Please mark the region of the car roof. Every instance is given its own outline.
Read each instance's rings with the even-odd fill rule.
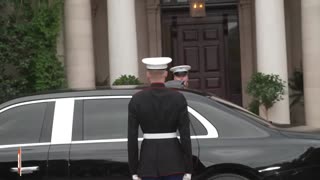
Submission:
[[[70,90],[70,89],[47,92],[46,92],[30,95],[12,99],[8,101],[1,104],[0,105],[0,109],[15,104],[24,102],[40,100],[47,99],[51,99],[81,97],[85,97],[90,96],[88,97],[97,96],[124,96],[132,95],[144,89],[146,87],[138,87],[140,88],[132,89],[105,89],[83,90]],[[203,96],[212,96],[212,95],[205,92],[189,89],[178,89],[172,88],[186,95],[190,95],[193,94]]]

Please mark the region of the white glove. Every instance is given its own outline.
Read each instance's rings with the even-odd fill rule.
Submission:
[[[183,180],[191,180],[191,174],[188,173],[183,176]]]
[[[132,180],[141,180],[140,176],[139,178],[137,174],[133,174],[135,175],[132,175]]]

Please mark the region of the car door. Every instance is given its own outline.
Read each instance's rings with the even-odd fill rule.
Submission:
[[[113,96],[111,97],[104,97],[81,100],[81,99],[75,101],[75,114],[73,128],[73,134],[70,155],[70,171],[72,179],[81,179],[85,180],[98,179],[122,180],[130,178],[127,160],[127,106],[129,101],[129,97]]]
[[[127,128],[128,104],[130,100],[131,96],[111,96],[109,97],[94,97],[79,99],[75,101],[75,112],[73,128],[72,144],[70,154],[70,171],[72,179],[93,179],[105,179],[116,180],[129,179],[130,177],[128,165],[127,150]],[[197,160],[200,152],[199,149],[200,148],[196,138],[205,138],[209,137],[213,138],[217,137],[217,133],[214,127],[197,112],[191,108],[189,108],[189,114],[191,121],[191,132],[195,165],[200,165]],[[139,136],[141,139],[142,133],[140,129]]]
[[[18,149],[21,148],[21,173],[22,179],[28,180],[38,180],[45,179],[47,172],[47,159],[51,136],[51,132],[54,110],[54,101],[41,100],[39,101],[34,101],[11,105],[0,110],[0,180],[10,180],[21,179],[20,175],[18,173]]]
[[[207,166],[223,164],[240,164],[249,167],[254,167],[265,166],[269,161],[274,162],[278,159],[282,159],[292,157],[296,157],[300,150],[296,149],[292,146],[290,151],[284,154],[278,152],[286,152],[289,148],[281,145],[285,142],[285,139],[278,137],[278,133],[267,130],[260,124],[251,120],[247,119],[242,115],[231,109],[206,97],[196,96],[189,96],[188,102],[189,106],[196,110],[216,128],[219,134],[218,138],[206,138],[199,141],[201,147],[208,147],[201,149],[201,156],[200,161],[207,162]]]

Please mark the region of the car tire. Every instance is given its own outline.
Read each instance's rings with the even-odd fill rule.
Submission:
[[[207,180],[249,180],[249,179],[243,176],[235,174],[229,173],[222,173],[224,174],[220,174],[214,175],[208,178]]]

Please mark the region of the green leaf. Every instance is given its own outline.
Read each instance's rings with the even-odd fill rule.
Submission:
[[[139,85],[142,83],[139,80],[139,79],[132,75],[122,75],[112,83],[114,84],[112,85]]]
[[[55,89],[65,86],[64,69],[61,63],[56,56],[56,41],[60,30],[61,18],[61,13],[63,9],[63,0],[54,0],[50,5],[44,0],[34,0],[30,1],[22,0],[9,0],[7,1],[0,1],[0,12],[5,14],[0,16],[0,98],[0,102],[12,97],[23,94]]]
[[[283,99],[284,91],[285,84],[286,82],[280,79],[279,75],[271,74],[265,74],[258,72],[253,75],[247,87],[247,93],[254,97],[254,99],[264,105],[268,109],[273,106],[274,103]]]

